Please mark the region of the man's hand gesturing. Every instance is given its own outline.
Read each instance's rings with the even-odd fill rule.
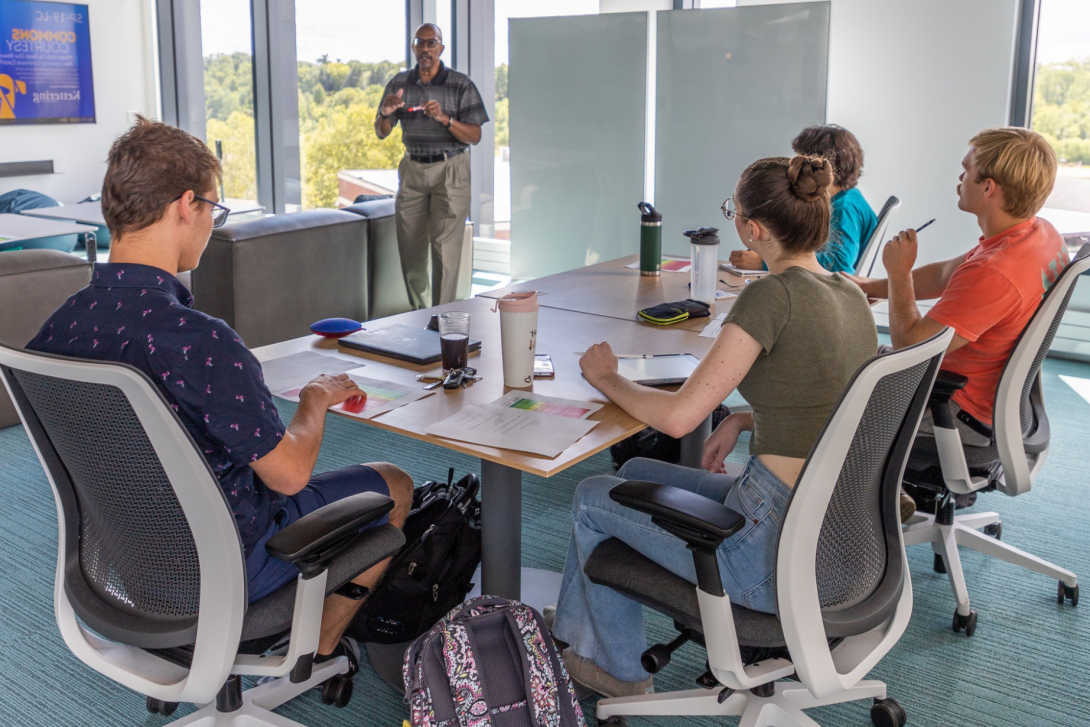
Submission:
[[[404,89],[398,89],[397,93],[388,95],[385,97],[380,108],[380,113],[384,116],[389,116],[398,109],[404,107],[405,103],[402,98]]]

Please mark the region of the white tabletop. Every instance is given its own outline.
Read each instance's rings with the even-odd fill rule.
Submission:
[[[21,240],[72,234],[77,234],[96,231],[95,227],[68,222],[25,216],[17,214],[0,214],[0,243],[6,243]]]
[[[102,212],[100,202],[86,202],[78,204],[48,207],[26,210],[21,213],[33,217],[72,221],[100,226],[106,225]],[[252,201],[230,198],[226,198],[221,203],[231,210],[232,216],[264,211],[264,207]]]
[[[1090,212],[1084,212],[1045,207],[1039,211],[1038,216],[1049,221],[1061,235],[1074,235],[1090,233]]]
[[[104,226],[105,222],[102,214],[100,202],[86,202],[81,204],[48,207],[25,210],[21,214],[33,217],[66,220],[100,226]]]

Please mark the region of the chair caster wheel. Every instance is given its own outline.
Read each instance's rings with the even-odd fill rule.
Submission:
[[[886,699],[882,700],[876,699],[871,708],[870,713],[872,724],[876,727],[905,727],[907,720],[907,715],[903,707],[895,699]]]
[[[146,699],[146,706],[148,711],[153,714],[158,714],[162,716],[169,716],[173,714],[178,707],[178,703],[174,702],[167,702],[159,700],[149,696]]]
[[[977,624],[977,612],[973,609],[966,617],[955,611],[952,627],[954,632],[958,633],[964,630],[966,636],[971,637],[975,632]]]
[[[984,534],[992,537],[1000,541],[1002,537],[1002,523],[998,522],[986,526],[981,530]]]
[[[941,574],[946,574],[947,572],[945,564],[943,558],[940,554],[936,553],[934,556],[934,561],[933,566],[934,572]]]
[[[1069,587],[1061,581],[1058,583],[1057,596],[1057,603],[1062,604],[1069,599],[1073,607],[1078,605],[1079,595],[1079,585]]]
[[[351,699],[353,692],[353,681],[352,677],[345,675],[338,675],[331,678],[324,683],[321,697],[324,704],[333,705],[338,708],[343,708],[347,706]]]
[[[621,716],[615,716],[598,722],[599,727],[628,727],[628,723],[626,718]]]

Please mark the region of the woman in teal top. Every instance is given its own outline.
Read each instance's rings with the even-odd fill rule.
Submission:
[[[855,136],[849,131],[835,124],[808,126],[791,142],[796,154],[825,158],[831,161],[835,170],[834,184],[830,188],[832,211],[829,239],[823,250],[815,254],[819,263],[827,271],[854,273],[864,246],[877,227],[877,216],[856,186],[863,169],[863,152]],[[759,255],[751,250],[731,251],[730,263],[744,269],[767,269]]]

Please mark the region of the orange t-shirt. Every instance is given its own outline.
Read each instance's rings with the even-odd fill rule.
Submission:
[[[926,316],[952,329],[970,343],[944,357],[941,368],[968,377],[968,385],[954,395],[953,400],[964,410],[983,423],[991,425],[997,387],[1002,371],[1018,337],[1035,312],[1045,292],[1050,288],[1068,261],[1063,238],[1048,221],[1035,217],[986,240],[982,238],[954,273],[942,295]]]

